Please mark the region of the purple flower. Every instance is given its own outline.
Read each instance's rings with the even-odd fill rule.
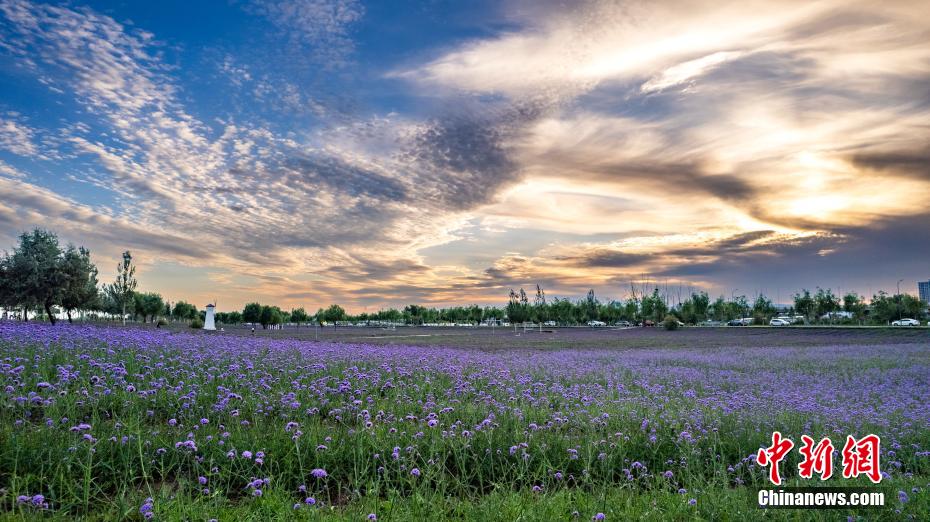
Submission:
[[[308,505],[314,505],[316,504],[316,500],[312,497],[307,497],[306,499],[305,497],[304,503]]]
[[[412,470],[411,468],[410,474],[415,477],[419,477],[421,474],[420,470],[417,468],[413,468]]]
[[[694,498],[690,498],[688,502],[689,505],[693,506],[697,504],[697,500]]]
[[[310,472],[313,477],[320,479],[324,478],[328,476],[327,472],[323,469],[319,468],[315,468]]]
[[[368,520],[371,521],[376,521],[377,519],[377,518],[376,514],[372,513],[370,513],[367,517]]]
[[[604,513],[601,513],[599,512],[592,517],[592,520],[596,521],[600,521],[605,520],[606,516]]]
[[[246,459],[251,459],[253,455],[251,451],[250,451],[247,450],[242,452],[241,456]]]
[[[206,485],[208,481],[208,480],[205,476],[201,476],[197,478],[200,485]]]

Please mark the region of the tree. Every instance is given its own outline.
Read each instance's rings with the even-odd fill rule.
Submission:
[[[641,302],[643,318],[651,320],[656,324],[662,321],[667,314],[668,310],[664,300],[659,294],[658,288],[655,288],[652,294],[643,297]]]
[[[346,320],[347,315],[344,309],[340,306],[336,304],[333,304],[325,310],[322,314],[323,321],[328,322],[335,324],[337,322]]]
[[[806,319],[810,320],[815,311],[815,306],[814,299],[807,289],[802,289],[802,293],[796,293],[794,297],[794,307],[797,313],[802,314]]]
[[[98,297],[97,280],[98,270],[90,260],[90,252],[83,247],[78,249],[70,245],[64,254],[63,267],[66,277],[66,282],[61,301],[62,308],[66,311],[68,322],[72,323],[72,311],[76,309],[89,309],[96,306]]]
[[[815,315],[819,318],[823,318],[824,316],[831,317],[834,313],[840,309],[839,299],[834,295],[830,289],[825,290],[818,287],[817,292],[814,297],[814,307]]]
[[[135,267],[132,263],[132,257],[130,251],[125,251],[122,256],[123,260],[117,267],[117,274],[116,281],[111,285],[110,292],[113,297],[121,307],[122,322],[125,326],[126,307],[135,300],[133,298],[137,285],[137,281],[135,277]]]
[[[599,302],[596,297],[593,289],[589,289],[587,294],[581,305],[583,315],[583,319],[590,321],[599,319]]]
[[[528,298],[524,290],[521,287],[519,295],[512,289],[510,290],[509,301],[506,307],[506,314],[512,324],[521,323],[525,322],[529,316],[529,305]]]
[[[21,233],[19,247],[13,252],[10,275],[14,278],[14,291],[23,306],[42,306],[52,325],[56,322],[52,307],[60,302],[67,280],[67,276],[63,268],[63,255],[56,236],[50,232],[37,228],[31,233]]]
[[[264,330],[270,325],[275,325],[283,323],[285,315],[278,307],[265,305],[262,309],[259,322]]]
[[[292,309],[290,316],[290,322],[296,323],[299,328],[300,323],[305,322],[310,318],[303,307]]]
[[[776,313],[776,309],[771,300],[762,294],[760,293],[757,297],[752,308],[755,324],[764,324]]]
[[[153,324],[156,320],[158,315],[163,311],[165,306],[163,298],[160,294],[151,292],[139,293],[135,294],[136,309],[142,316],[144,322],[146,322],[146,317],[151,318]]]
[[[263,306],[256,302],[246,304],[243,310],[242,314],[242,318],[243,322],[254,324],[260,322]]]
[[[184,301],[177,301],[174,306],[171,315],[176,319],[188,321],[192,321],[198,314],[197,308],[193,305]]]
[[[849,292],[843,298],[843,309],[847,312],[851,313],[857,321],[861,320],[864,314],[866,306],[861,297],[856,292]]]

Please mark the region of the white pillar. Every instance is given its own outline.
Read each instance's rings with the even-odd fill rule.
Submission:
[[[212,304],[208,304],[206,307],[206,311],[204,325],[203,330],[215,330],[215,323],[214,318],[215,306]]]

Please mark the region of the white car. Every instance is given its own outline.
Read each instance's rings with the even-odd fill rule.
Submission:
[[[909,318],[903,318],[905,319],[900,319],[892,322],[891,325],[894,326],[918,326],[921,324],[917,320]]]
[[[549,327],[553,327],[557,326],[557,325],[556,321],[553,321],[549,320],[551,321],[546,321],[544,322],[544,326]]]
[[[774,318],[769,322],[770,326],[790,326],[791,322],[785,319],[779,318]]]
[[[592,320],[587,322],[587,326],[594,327],[601,327],[606,326],[606,323],[601,321]]]

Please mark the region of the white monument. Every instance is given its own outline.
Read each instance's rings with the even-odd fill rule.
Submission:
[[[215,304],[208,304],[206,307],[206,311],[203,329],[206,330],[215,330],[215,322],[214,318],[215,310]]]

